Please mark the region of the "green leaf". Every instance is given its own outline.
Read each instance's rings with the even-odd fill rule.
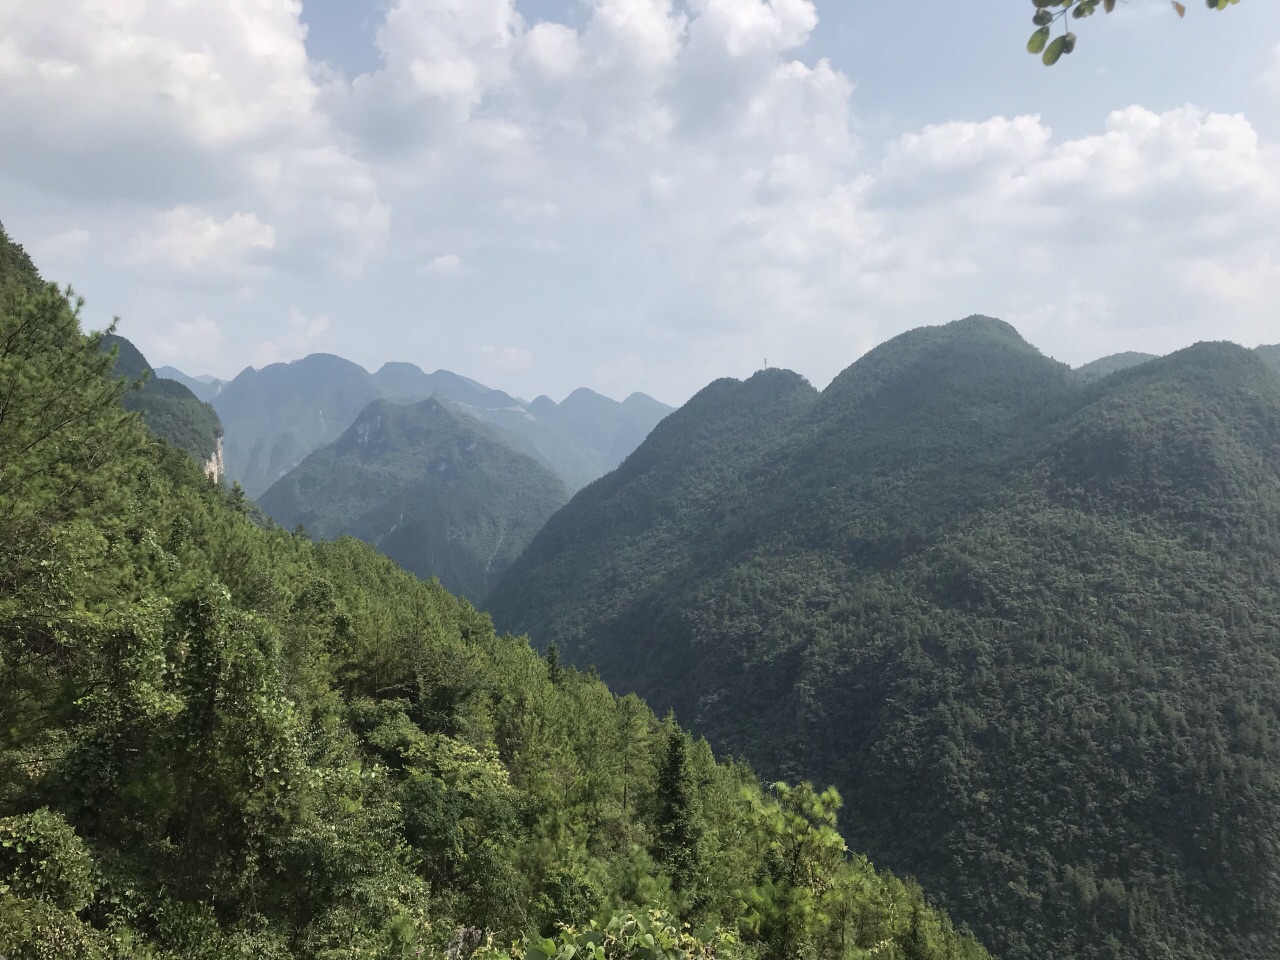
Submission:
[[[1032,33],[1027,43],[1027,51],[1032,54],[1039,54],[1044,50],[1049,38],[1050,30],[1049,26],[1043,26]]]
[[[1049,43],[1042,55],[1042,61],[1047,66],[1051,66],[1057,62],[1065,51],[1066,47],[1066,36],[1059,36]]]

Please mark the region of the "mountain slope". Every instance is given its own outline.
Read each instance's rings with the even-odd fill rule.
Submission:
[[[584,490],[548,523],[487,603],[498,625],[557,645],[575,663],[596,663],[607,682],[640,693],[768,774],[833,781],[848,799],[844,827],[878,861],[915,875],[1003,958],[1243,958],[1280,952],[1280,697],[1280,382],[1256,354],[1230,344],[1205,344],[1086,383],[1026,345],[1006,324],[975,318],[894,338],[858,361],[805,407],[744,436],[698,413],[694,402],[672,416],[614,475]],[[724,451],[709,463],[696,452],[710,442]]]
[[[157,377],[174,380],[186,387],[201,401],[211,402],[218,394],[226,382],[212,377],[191,377],[171,366],[156,368],[155,373]]]
[[[371,400],[386,399],[409,404],[434,396],[452,403],[457,410],[504,430],[513,448],[535,457],[564,481],[571,493],[614,467],[670,409],[650,398],[635,394],[622,404],[591,393],[598,400],[589,411],[580,410],[578,401],[527,405],[507,394],[442,369],[429,375],[408,362],[387,363],[373,375],[352,362],[328,355],[312,355],[298,361],[247,370],[221,387],[212,402],[226,426],[226,455],[229,480],[240,482],[250,496],[258,496],[313,451],[339,437]]]
[[[239,482],[251,497],[258,497],[314,450],[336,439],[349,427],[361,410],[382,393],[364,368],[334,355],[315,354],[294,362],[272,364],[260,370],[246,369],[223,387],[213,403],[226,428],[225,451],[228,479]]]
[[[435,576],[449,590],[479,603],[554,511],[569,498],[559,479],[535,460],[513,450],[492,431],[433,398],[408,407],[378,400],[370,404],[336,442],[313,453],[260,497],[259,505],[286,529],[301,524],[323,540],[346,534],[363,540],[423,579]]]
[[[22,246],[13,241],[0,222],[0,297],[8,297],[17,291],[33,293],[39,290],[44,284],[38,270]]]
[[[1121,370],[1156,359],[1156,355],[1138,352],[1124,352],[1101,358],[1076,368],[1076,374],[1082,378],[1088,380],[1098,379],[1102,377]]]
[[[598,679],[540,658],[522,640],[496,635],[488,618],[434,583],[422,583],[353,539],[321,544],[254,522],[244,494],[204,482],[191,459],[151,434],[118,404],[122,389],[96,335],[82,335],[75,306],[49,287],[0,298],[0,396],[7,398],[0,434],[0,951],[12,960],[323,960],[406,957],[506,960],[602,955],[629,960],[663,957],[987,960],[986,951],[927,904],[922,891],[848,854],[833,827],[839,798],[804,785],[762,787],[743,764],[716,762],[709,748],[632,697],[614,697]]]
[[[1256,351],[1262,359],[1274,368],[1280,371],[1280,345],[1264,345],[1256,348]]]
[[[188,453],[216,477],[223,433],[221,422],[213,408],[200,400],[184,385],[174,380],[155,376],[145,357],[129,340],[110,333],[102,339],[103,350],[117,349],[114,373],[133,382],[148,377],[141,386],[124,395],[122,402],[126,410],[139,412],[147,426],[161,438]]]

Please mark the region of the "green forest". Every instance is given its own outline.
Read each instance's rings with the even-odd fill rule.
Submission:
[[[114,375],[102,333],[83,332],[75,295],[43,282],[22,249],[0,233],[0,758],[0,953],[11,960],[441,957],[592,958],[984,958],[985,950],[930,905],[920,887],[873,868],[836,833],[840,795],[805,784],[763,786],[741,762],[717,762],[710,748],[632,696],[615,696],[598,680],[493,629],[490,619],[433,581],[419,581],[353,538],[320,545],[268,522],[240,491],[219,486],[121,404],[131,383]]]
[[[1272,351],[1206,342],[1159,359],[1133,355],[1080,374],[1042,355],[1003,322],[976,317],[904,334],[869,352],[819,393],[796,374],[774,369],[711,384],[663,423],[617,471],[586,488],[547,524],[487,603],[499,627],[556,644],[567,661],[594,665],[616,691],[633,691],[768,776],[833,783],[842,792],[844,836],[881,866],[913,876],[997,956],[1011,960],[1231,960],[1280,956],[1280,382]]]
[[[498,431],[434,398],[409,405],[380,400],[372,401],[336,441],[314,452],[267,490],[257,503],[280,525],[292,529],[301,524],[310,535],[327,540],[346,534],[370,544],[408,571],[425,579],[434,576],[449,590],[479,604],[550,516],[569,499],[562,481],[538,461],[512,447]]]
[[[125,410],[139,412],[151,431],[174,446],[188,453],[201,464],[213,457],[223,434],[222,426],[217,414],[209,404],[199,400],[188,387],[172,379],[158,378],[141,352],[128,340],[115,334],[106,334],[101,341],[102,348],[114,354],[113,376],[128,379],[135,386],[120,398]]]

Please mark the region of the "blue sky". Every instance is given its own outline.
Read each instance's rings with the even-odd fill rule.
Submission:
[[[1180,21],[1163,0],[1136,0],[1078,25],[1078,50],[1051,70],[1023,52],[1033,6],[1008,0],[844,2],[821,0],[236,0],[210,5],[158,0],[68,0],[63,4],[0,4],[0,126],[24,149],[0,151],[0,218],[53,278],[77,285],[96,324],[113,316],[154,362],[215,375],[324,350],[374,368],[391,359],[447,368],[526,397],[587,386],[618,398],[638,389],[677,404],[716,376],[747,376],[764,361],[794,368],[820,386],[876,343],[906,329],[980,312],[1004,317],[1045,352],[1075,364],[1118,350],[1170,351],[1201,339],[1280,342],[1280,3],[1248,0],[1221,14],[1194,5]]]

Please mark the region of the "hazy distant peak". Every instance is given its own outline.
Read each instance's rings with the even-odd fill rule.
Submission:
[[[1075,373],[1080,377],[1088,380],[1097,379],[1115,372],[1156,359],[1156,355],[1142,352],[1127,351],[1103,357],[1076,368]]]

